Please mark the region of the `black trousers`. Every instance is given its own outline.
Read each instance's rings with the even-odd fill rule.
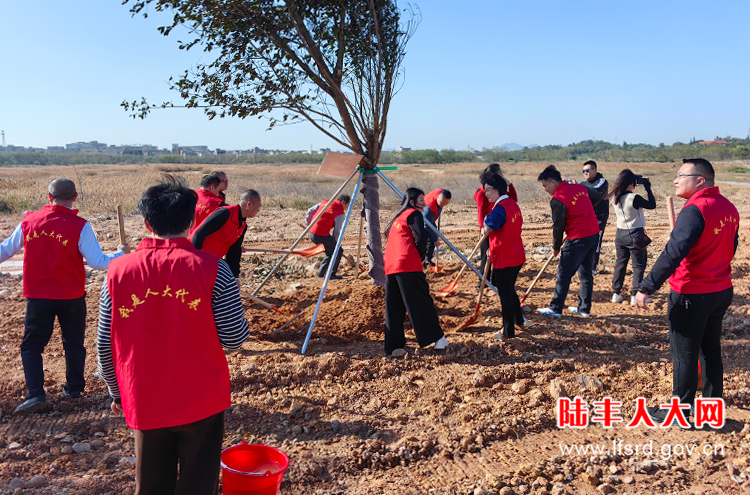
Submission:
[[[594,258],[594,263],[593,265],[595,271],[599,263],[600,257],[601,247],[603,239],[604,232],[607,224],[608,218],[597,219],[600,231],[599,235],[599,239]]]
[[[723,393],[723,364],[720,344],[722,320],[733,298],[733,288],[721,292],[702,294],[680,294],[671,290],[668,305],[668,322],[670,341],[670,352],[674,363],[673,380],[673,396],[678,396],[681,403],[692,405],[697,391],[698,373],[698,362],[702,363],[703,397],[710,398],[721,398]]]
[[[324,277],[327,271],[333,255],[336,244],[336,240],[332,235],[324,236],[316,235],[318,234],[309,233],[309,238],[316,244],[323,244],[325,248],[325,256],[320,265],[318,273],[318,277]],[[333,275],[337,273],[342,255],[342,249],[339,250],[335,258],[332,274]]]
[[[491,263],[491,259],[488,259],[487,252],[489,249],[490,244],[489,241],[489,237],[487,237],[481,244],[479,249],[481,250],[481,264],[479,270],[480,273],[484,273],[484,269],[487,262]],[[494,273],[492,276],[493,286],[494,284]],[[481,276],[480,278],[480,284],[481,282]],[[492,266],[489,268],[492,269]]]
[[[219,471],[224,429],[224,411],[205,419],[185,425],[149,430],[135,430],[136,476],[136,486],[135,495],[215,495],[218,489]]]
[[[407,311],[420,347],[424,347],[438,341],[443,335],[436,309],[429,292],[429,288],[424,272],[410,272],[386,275],[385,296],[385,353],[390,354],[394,349],[404,348],[406,344],[404,329],[404,322]]]
[[[612,286],[614,292],[619,294],[623,288],[628,262],[632,258],[633,268],[633,273],[631,295],[635,295],[638,290],[643,279],[645,270],[647,263],[647,248],[639,249],[634,246],[633,240],[638,232],[642,232],[644,228],[630,229],[619,229],[618,227],[615,240],[616,250],[616,264],[614,269]]]
[[[52,335],[56,316],[61,327],[62,339],[66,363],[66,382],[64,389],[68,392],[83,392],[85,385],[84,372],[86,352],[84,344],[86,321],[86,309],[85,296],[69,300],[28,298],[25,319],[25,332],[20,348],[28,392],[27,399],[46,395],[44,388],[44,371],[42,354]]]
[[[492,283],[498,290],[501,299],[503,322],[503,335],[510,338],[515,337],[515,325],[524,325],[523,314],[521,308],[520,301],[515,290],[515,284],[522,265],[492,270]]]
[[[574,239],[568,239],[562,247],[556,277],[554,295],[549,307],[557,313],[561,313],[566,299],[572,277],[577,271],[579,276],[580,284],[578,303],[579,310],[586,313],[590,313],[593,290],[593,262],[599,234],[595,234],[586,238]]]

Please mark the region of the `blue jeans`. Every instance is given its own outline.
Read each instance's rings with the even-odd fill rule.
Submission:
[[[580,283],[578,302],[578,309],[582,312],[590,314],[593,289],[593,279],[594,259],[599,240],[599,233],[588,237],[577,239],[568,239],[562,247],[557,271],[554,294],[549,308],[558,313],[562,313],[572,277],[577,271],[579,275]]]

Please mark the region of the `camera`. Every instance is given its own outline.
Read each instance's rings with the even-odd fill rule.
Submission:
[[[636,180],[635,184],[637,185],[641,185],[646,184],[646,182],[649,180],[641,175],[636,175]]]

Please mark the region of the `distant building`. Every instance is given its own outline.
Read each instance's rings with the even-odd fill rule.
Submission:
[[[400,153],[402,152],[406,152],[411,151],[411,148],[405,147],[399,147],[395,150]]]

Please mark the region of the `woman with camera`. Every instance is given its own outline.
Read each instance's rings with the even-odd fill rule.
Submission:
[[[612,286],[613,290],[612,303],[621,303],[624,299],[621,294],[629,258],[633,260],[633,278],[630,304],[635,305],[635,296],[643,279],[647,260],[647,246],[650,240],[645,234],[645,218],[643,210],[647,209],[651,210],[656,208],[656,203],[649,179],[635,174],[630,169],[624,169],[618,176],[613,189],[607,196],[612,203],[616,215],[617,229],[615,240],[616,252],[616,265],[614,271]],[[648,196],[648,200],[633,192],[637,185],[643,185]]]

